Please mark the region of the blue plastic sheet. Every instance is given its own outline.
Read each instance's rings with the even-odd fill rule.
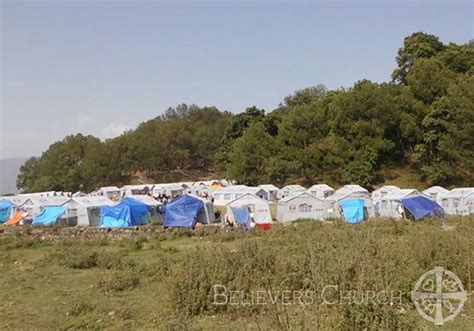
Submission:
[[[131,197],[123,198],[117,206],[128,206],[130,209],[131,219],[132,225],[142,225],[147,224],[150,220],[150,214],[148,206],[144,203],[138,200]]]
[[[232,212],[234,216],[237,226],[245,230],[249,230],[250,228],[250,215],[249,210],[247,206],[242,206],[244,207],[231,207]]]
[[[121,206],[117,205],[115,206],[103,206],[101,209],[101,216],[100,227],[107,228],[115,228],[128,227],[132,226],[132,223],[130,207],[123,205]]]
[[[365,201],[362,199],[353,199],[349,200],[345,200],[341,202],[341,206],[343,211],[343,216],[346,222],[353,224],[359,223],[363,221],[364,221],[364,209]]]
[[[4,223],[9,220],[12,214],[12,211],[13,205],[10,201],[6,200],[1,200],[0,203],[0,224],[3,223]]]
[[[190,228],[194,227],[197,220],[197,217],[200,211],[204,206],[204,202],[199,199],[193,197],[188,195],[184,195],[166,204],[164,211],[164,227],[181,227]]]
[[[426,197],[422,196],[414,196],[416,197],[411,197],[399,200],[402,204],[410,213],[416,220],[422,219],[428,217],[435,216],[439,216],[441,217],[445,215],[444,209],[438,204],[434,201]]]
[[[49,207],[45,207],[39,214],[34,217],[33,216],[32,224],[35,225],[42,225],[46,226],[54,224],[60,219],[61,215],[63,215],[66,210],[67,209],[63,206],[53,206]]]

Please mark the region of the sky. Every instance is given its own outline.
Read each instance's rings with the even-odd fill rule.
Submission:
[[[258,1],[170,2],[148,1],[16,1],[0,0],[1,11],[0,22],[0,159],[40,155],[51,144],[69,134],[81,133],[94,135],[104,139],[114,137],[146,120],[156,117],[169,107],[182,103],[212,106],[238,113],[253,105],[270,111],[277,107],[283,98],[296,90],[322,83],[331,89],[351,86],[360,79],[369,79],[376,82],[388,81],[395,66],[395,56],[405,37],[418,30],[437,35],[444,42],[465,43],[474,38],[474,10],[472,1],[332,1],[280,2]]]

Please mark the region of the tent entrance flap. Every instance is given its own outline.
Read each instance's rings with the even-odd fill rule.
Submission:
[[[28,214],[23,212],[17,212],[4,224],[7,225],[15,225],[20,223]]]
[[[35,225],[46,225],[44,226],[55,224],[65,212],[66,208],[62,206],[52,206],[50,207],[45,207],[37,216],[33,217],[33,221],[32,224]]]
[[[105,206],[101,208],[101,216],[100,227],[107,228],[115,228],[128,227],[132,226],[132,218],[131,214],[130,207],[125,205]]]
[[[250,215],[249,210],[247,206],[243,206],[245,207],[231,207],[232,213],[236,222],[237,226],[247,230],[248,229],[250,228]]]
[[[365,201],[362,199],[352,199],[350,200],[345,200],[341,202],[341,205],[343,213],[344,220],[349,223],[353,224],[362,222],[365,218],[364,211]]]

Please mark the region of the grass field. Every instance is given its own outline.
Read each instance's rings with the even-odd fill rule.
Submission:
[[[416,312],[409,295],[417,278],[435,266],[441,266],[457,274],[468,293],[468,300],[460,316],[437,330],[472,330],[474,326],[472,290],[474,283],[474,217],[450,219],[448,228],[441,227],[439,219],[415,223],[375,220],[354,227],[341,222],[325,223],[304,221],[285,226],[274,226],[271,231],[247,233],[202,228],[194,231],[161,231],[97,232],[89,237],[82,234],[70,236],[70,229],[54,228],[41,231],[18,229],[0,230],[0,329],[77,329],[81,328],[206,330],[210,329],[243,330],[294,329],[433,329],[434,325],[422,319]],[[276,300],[276,303],[250,304],[245,300],[239,304],[214,305],[214,287],[217,283],[246,295],[262,290],[284,296],[281,291],[309,291],[316,294],[311,302]],[[336,304],[325,304],[320,295],[327,285],[333,285],[345,293],[371,291],[402,292],[401,298],[394,303],[375,304],[369,301],[359,304],[342,300]]]

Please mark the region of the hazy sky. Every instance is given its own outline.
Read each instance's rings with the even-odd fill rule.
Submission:
[[[248,106],[255,105],[270,111],[287,95],[298,89],[321,83],[330,88],[348,87],[363,77],[378,82],[388,81],[395,66],[395,55],[405,36],[420,30],[438,35],[443,42],[465,43],[474,37],[473,2],[360,1],[287,3],[251,2],[185,2],[173,3],[157,2],[95,1],[17,2],[1,0],[1,73],[0,158],[38,155],[52,143],[68,134],[80,132],[108,138],[160,114],[168,107],[182,103],[217,106],[221,110],[241,112]]]

